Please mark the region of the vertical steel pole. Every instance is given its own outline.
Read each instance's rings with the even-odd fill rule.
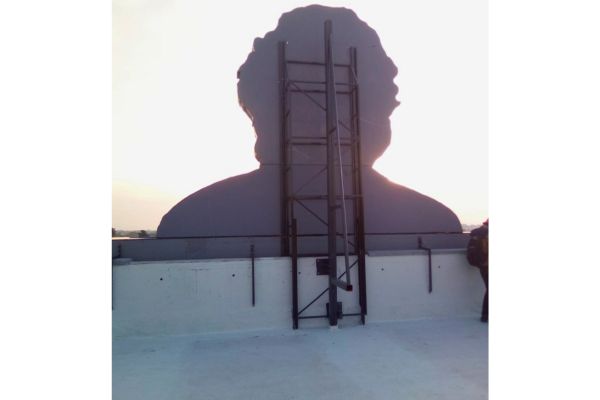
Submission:
[[[337,250],[336,246],[337,242],[337,232],[336,217],[337,205],[336,192],[335,169],[334,158],[335,160],[335,139],[336,125],[334,112],[335,90],[333,79],[333,60],[331,43],[332,29],[332,24],[331,20],[327,20],[324,25],[325,58],[326,94],[326,129],[327,151],[327,181],[328,203],[327,213],[328,219],[328,250],[329,272],[329,320],[330,326],[337,326]]]
[[[355,198],[356,222],[356,226],[355,231],[357,235],[355,241],[357,249],[358,263],[359,297],[359,302],[361,309],[361,321],[364,325],[367,312],[366,273],[366,250],[364,224],[364,208],[362,194],[362,165],[361,150],[360,123],[359,94],[357,60],[357,49],[354,47],[350,47],[350,56],[351,72],[350,81],[353,85],[351,92],[352,120],[354,159],[356,168],[354,171],[355,190],[359,196]]]
[[[298,263],[297,240],[297,223],[295,218],[291,221],[292,251],[292,307],[293,329],[298,329]]]
[[[288,171],[287,146],[288,134],[287,130],[288,122],[287,87],[287,71],[286,48],[286,42],[280,40],[278,49],[279,53],[279,74],[280,96],[280,199],[281,247],[281,256],[289,256],[290,252],[289,247],[289,233],[288,208],[289,204],[288,199]]]

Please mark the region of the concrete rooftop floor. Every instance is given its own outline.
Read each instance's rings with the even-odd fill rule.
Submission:
[[[191,399],[254,399],[259,400],[280,399],[459,399],[464,400],[487,399],[488,387],[488,326],[475,319],[453,319],[449,320],[425,320],[345,326],[333,331],[327,328],[302,328],[298,330],[277,330],[180,336],[114,338],[113,343],[113,400]]]

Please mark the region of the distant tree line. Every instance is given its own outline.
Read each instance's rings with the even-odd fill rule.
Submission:
[[[152,238],[156,237],[156,230],[121,230],[112,228],[112,237],[115,238]]]
[[[470,232],[474,229],[475,229],[482,225],[463,224],[462,224],[461,223],[463,232]]]

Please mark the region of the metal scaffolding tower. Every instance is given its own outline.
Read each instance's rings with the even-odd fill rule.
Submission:
[[[280,120],[281,142],[281,255],[292,257],[292,313],[294,330],[298,328],[299,319],[327,317],[331,326],[336,326],[338,319],[344,316],[360,316],[364,325],[367,312],[366,290],[364,221],[361,175],[361,160],[358,73],[357,68],[357,51],[355,47],[348,48],[349,63],[335,63],[332,45],[332,21],[324,22],[324,62],[311,60],[291,60],[286,57],[287,42],[279,42]],[[304,253],[299,238],[322,237],[327,236],[327,246],[328,288],[298,312],[298,257],[316,255]],[[292,98],[298,95],[315,106],[315,112],[302,117],[326,122],[324,131],[295,133],[292,117],[294,109]],[[352,292],[351,269],[358,265],[358,289],[360,313],[343,314],[337,302],[337,288]],[[314,218],[327,228],[327,234],[297,232],[308,221],[297,218],[300,210],[305,217]],[[330,295],[326,315],[301,315],[326,292]],[[314,183],[325,174],[327,193],[306,193],[307,188],[322,187]],[[294,156],[298,149],[311,147],[309,162],[294,161]],[[344,255],[344,271],[338,276],[337,257]],[[340,103],[345,103],[346,122],[337,107]],[[308,79],[311,74],[322,78]]]

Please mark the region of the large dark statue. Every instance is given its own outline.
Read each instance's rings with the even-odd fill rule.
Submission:
[[[281,234],[280,165],[280,94],[278,62],[278,43],[287,41],[287,58],[301,60],[324,60],[323,26],[325,19],[333,22],[333,55],[336,63],[347,63],[351,46],[357,48],[358,72],[357,77],[360,90],[360,120],[365,234],[402,233],[460,232],[461,228],[458,218],[451,210],[435,200],[405,187],[393,183],[371,168],[375,160],[382,155],[390,142],[391,134],[389,117],[397,105],[396,95],[398,90],[392,81],[398,70],[385,52],[375,31],[348,9],[323,7],[315,5],[296,9],[282,15],[275,30],[254,41],[254,48],[238,72],[238,93],[240,105],[252,121],[256,135],[255,155],[260,164],[260,169],[215,183],[196,192],[181,201],[164,215],[157,232],[158,238],[177,237],[251,235],[277,235]],[[296,135],[309,136],[324,136],[325,122],[322,113],[306,96],[297,95],[290,99],[292,112],[290,125]],[[409,246],[406,238],[378,243],[377,235],[371,235],[367,241],[367,248],[412,248],[417,244],[413,235]],[[301,165],[324,159],[319,150],[295,148],[291,157],[294,163]],[[326,228],[317,219],[298,216],[300,234],[326,232]],[[456,247],[456,235],[438,235],[432,237],[433,247]],[[325,174],[315,179],[303,190],[326,193]],[[304,79],[323,80],[322,70],[305,71],[303,76],[290,69],[290,74],[294,73]],[[340,121],[349,123],[349,114],[340,111]],[[344,100],[340,97],[339,110],[346,110]],[[339,80],[348,78],[339,70]],[[316,204],[317,213],[324,215]],[[315,172],[306,170],[306,174],[311,175]],[[293,177],[297,182],[302,177]]]

